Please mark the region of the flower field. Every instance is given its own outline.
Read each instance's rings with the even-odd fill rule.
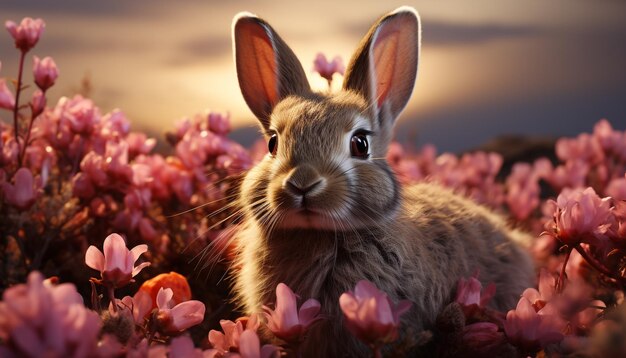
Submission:
[[[165,134],[170,154],[155,153],[156,139],[131,129],[131,120],[118,110],[104,114],[91,99],[78,95],[63,97],[56,103],[49,103],[46,94],[61,73],[53,58],[28,55],[45,33],[43,20],[26,18],[20,24],[8,20],[6,25],[21,63],[17,74],[3,73],[0,61],[0,330],[0,356],[5,357],[261,357],[302,355],[297,346],[307,338],[307,329],[325,318],[324,309],[314,297],[301,297],[284,283],[277,286],[275,302],[265,302],[264,311],[244,318],[231,300],[229,272],[237,269],[232,262],[235,253],[232,239],[241,219],[236,200],[239,177],[268,151],[264,142],[247,149],[227,137],[231,129],[229,116],[210,111],[181,120]],[[404,356],[417,349],[438,356],[590,356],[613,357],[626,356],[626,304],[626,131],[613,128],[608,120],[599,120],[589,133],[556,140],[553,156],[511,164],[510,173],[503,170],[503,157],[496,153],[479,151],[463,154],[438,153],[431,145],[415,150],[394,142],[386,157],[403,186],[422,181],[437,182],[504,215],[511,226],[529,232],[534,239],[526,244],[537,265],[537,283],[524,291],[516,307],[508,312],[493,311],[488,304],[499,287],[493,284],[482,287],[477,275],[460,280],[455,295],[439,314],[436,326],[426,332],[403,332],[402,315],[412,308],[409,301],[394,302],[368,280],[354,282],[354,290],[344,293],[336,304],[343,310],[345,327],[377,356]],[[338,57],[330,63],[321,55],[315,61],[319,73],[331,83],[333,74],[344,70]]]

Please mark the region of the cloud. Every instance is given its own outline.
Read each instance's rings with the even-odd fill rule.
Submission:
[[[465,45],[488,42],[493,40],[515,38],[533,36],[543,33],[543,29],[537,27],[521,25],[510,25],[483,23],[481,24],[465,24],[439,20],[430,21],[422,18],[422,32],[423,40],[430,46],[444,46]],[[362,22],[347,24],[343,27],[343,31],[348,34],[359,38],[365,35],[370,25]]]
[[[200,62],[206,63],[211,59],[216,59],[225,56],[231,56],[232,52],[231,45],[231,40],[230,36],[226,35],[217,34],[213,36],[204,34],[203,35],[183,41],[181,43],[175,55],[166,60],[166,64],[172,66],[183,66]]]
[[[422,23],[423,38],[427,39],[428,43],[435,46],[458,45],[481,43],[502,39],[516,38],[533,36],[543,33],[542,29],[530,26],[491,24],[479,24],[475,25],[469,24],[460,24],[442,21],[434,21],[430,22],[427,20]]]

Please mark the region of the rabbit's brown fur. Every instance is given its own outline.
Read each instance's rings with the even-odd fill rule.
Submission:
[[[236,282],[237,298],[247,313],[260,313],[263,304],[274,302],[276,285],[282,281],[301,297],[319,299],[326,319],[312,328],[301,350],[308,356],[363,355],[367,348],[350,336],[343,327],[338,298],[362,279],[370,280],[394,300],[409,299],[415,304],[403,318],[404,327],[413,334],[431,326],[444,305],[452,300],[457,281],[478,271],[482,282],[495,282],[498,290],[491,306],[503,310],[514,307],[522,290],[531,284],[533,269],[528,255],[511,238],[519,234],[510,230],[501,218],[487,209],[434,184],[420,184],[404,188],[399,186],[385,159],[394,120],[408,99],[412,90],[418,51],[411,48],[411,40],[419,38],[419,24],[415,12],[395,10],[375,24],[349,65],[342,93],[318,94],[310,91],[301,67],[294,55],[267,23],[251,15],[242,15],[235,20],[236,57],[239,79],[246,101],[260,120],[265,134],[278,136],[276,154],[267,156],[244,177],[239,198],[244,211],[244,227],[237,236],[239,247]],[[386,36],[395,36],[400,33],[395,45],[400,49],[394,66],[409,67],[390,75],[391,88],[385,88],[382,80],[370,86],[368,81],[377,76],[384,76],[384,69],[373,71],[367,57]],[[360,131],[366,131],[371,151],[368,158],[355,158],[350,151],[351,137]],[[256,60],[254,51],[240,50],[250,45],[270,47],[256,50],[266,54],[273,51],[276,63],[270,65],[270,71],[258,70],[258,62],[267,63],[268,56]],[[311,188],[302,196],[289,187]]]

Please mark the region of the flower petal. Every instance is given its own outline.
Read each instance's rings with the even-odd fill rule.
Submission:
[[[90,267],[101,272],[104,271],[105,258],[102,252],[95,246],[91,245],[87,250],[85,257],[85,263]]]
[[[200,323],[203,321],[205,312],[205,306],[202,302],[195,300],[191,300],[179,304],[172,308],[171,311],[173,321],[173,325],[180,330],[184,330],[190,327]]]
[[[132,257],[132,262],[135,263],[139,257],[139,256],[148,251],[148,246],[145,244],[135,246],[131,251],[130,249],[130,253]]]
[[[311,298],[303,303],[299,310],[298,316],[300,324],[306,327],[313,322],[319,318],[318,316],[321,306],[321,304],[316,300]]]
[[[173,296],[173,292],[170,288],[165,289],[161,287],[158,292],[156,301],[157,303],[157,307],[160,309],[170,309],[169,304]]]
[[[260,357],[260,341],[257,335],[254,331],[249,330],[245,330],[241,335],[239,343],[239,351],[242,357],[249,358],[256,357]]]

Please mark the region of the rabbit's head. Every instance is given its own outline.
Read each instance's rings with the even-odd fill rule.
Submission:
[[[292,51],[266,21],[248,13],[237,14],[233,23],[234,50],[238,79],[244,99],[259,121],[268,144],[268,155],[246,175],[241,188],[241,200],[264,228],[310,228],[324,230],[348,230],[358,227],[369,226],[393,215],[399,205],[399,188],[395,178],[385,159],[395,120],[410,98],[416,76],[419,53],[420,27],[418,15],[412,8],[401,7],[378,20],[372,27],[349,62],[344,79],[342,92],[334,94],[312,93],[301,64]]]

